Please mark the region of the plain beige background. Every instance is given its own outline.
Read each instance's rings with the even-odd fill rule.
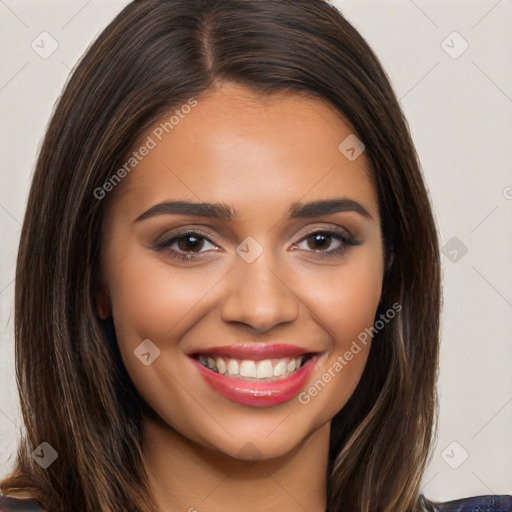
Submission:
[[[512,494],[512,167],[512,0],[444,1],[420,0],[340,0],[332,3],[357,27],[376,52],[389,75],[408,120],[430,190],[443,246],[444,302],[439,390],[440,394],[439,435],[421,488],[428,498],[442,500],[481,494]],[[13,312],[15,257],[34,163],[51,111],[74,64],[99,32],[128,2],[119,0],[70,0],[54,1],[0,0],[1,52],[0,98],[1,140],[0,224],[1,234],[0,309],[0,471],[6,471],[15,450],[16,431],[20,422],[14,375]]]

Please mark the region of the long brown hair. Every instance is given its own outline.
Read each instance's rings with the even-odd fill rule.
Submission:
[[[136,141],[161,116],[212,89],[220,81],[236,82],[264,95],[283,90],[304,93],[325,100],[350,121],[366,148],[378,195],[384,245],[390,262],[384,281],[382,301],[377,317],[396,303],[401,305],[400,314],[376,333],[362,378],[350,400],[332,420],[327,493],[328,512],[417,512],[430,506],[418,491],[436,424],[440,293],[438,241],[430,203],[406,121],[385,72],[365,40],[334,6],[321,0],[137,0],[129,4],[98,37],[76,67],[54,111],[38,159],[25,214],[16,269],[15,302],[15,329],[17,382],[26,432],[19,445],[14,471],[2,483],[0,488],[30,487],[51,512],[84,511],[155,511],[143,466],[140,429],[142,404],[120,359],[112,323],[98,320],[94,303],[101,223],[111,195],[102,200],[96,192],[113,176]],[[45,441],[58,452],[59,458],[45,470],[32,459],[31,452]]]

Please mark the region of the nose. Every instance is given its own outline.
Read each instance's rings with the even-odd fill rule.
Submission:
[[[233,322],[246,324],[257,331],[265,332],[282,323],[294,322],[299,313],[299,302],[297,297],[290,287],[285,275],[275,270],[275,265],[269,266],[271,259],[264,256],[272,251],[265,251],[250,264],[239,257],[235,260],[234,267],[226,277],[228,279],[227,294],[221,309],[222,318],[226,322]]]

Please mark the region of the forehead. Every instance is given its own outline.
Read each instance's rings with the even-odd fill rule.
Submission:
[[[295,92],[284,92],[262,95],[238,85],[224,83],[216,90],[177,107],[153,124],[139,140],[133,149],[137,154],[137,160],[125,179],[120,197],[121,207],[131,210],[171,198],[185,198],[206,201],[230,202],[240,211],[249,205],[259,204],[278,212],[299,199],[312,200],[344,196],[363,202],[374,218],[378,217],[377,199],[370,167],[364,153],[354,159],[347,158],[345,141],[354,142],[356,135],[350,123],[335,109],[325,101]]]

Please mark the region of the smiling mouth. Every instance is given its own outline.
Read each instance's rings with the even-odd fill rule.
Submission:
[[[226,346],[197,350],[188,354],[201,376],[211,389],[232,401],[253,407],[270,407],[292,400],[306,384],[311,375],[315,370],[322,353],[314,352],[293,345],[274,343],[276,344],[243,344]]]
[[[249,382],[271,382],[285,379],[292,375],[305,365],[315,354],[311,353],[293,357],[272,358],[260,360],[242,359],[237,359],[218,356],[214,357],[201,354],[196,354],[194,357],[200,364],[211,371],[237,380]]]

